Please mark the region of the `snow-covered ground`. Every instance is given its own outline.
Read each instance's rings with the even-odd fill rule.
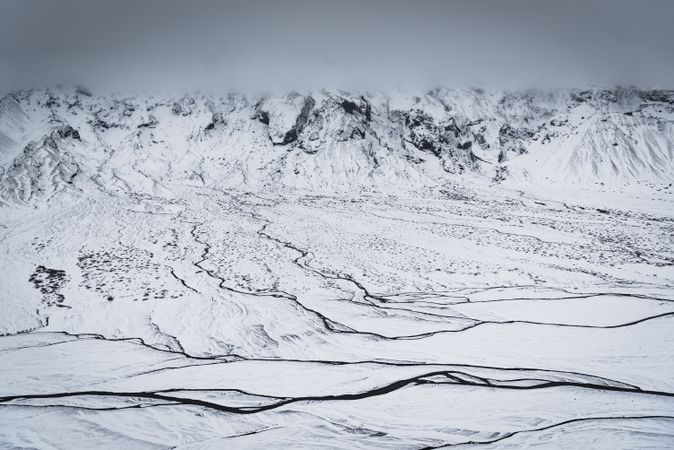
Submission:
[[[0,106],[0,148],[2,155],[0,229],[0,448],[434,448],[448,446],[492,448],[671,448],[674,443],[674,287],[673,117],[671,94],[635,92],[505,95],[441,91],[422,97],[389,94],[340,96],[327,92],[254,99],[235,96],[217,100],[183,97],[177,100],[101,99],[84,91],[62,94],[32,90],[4,98]]]

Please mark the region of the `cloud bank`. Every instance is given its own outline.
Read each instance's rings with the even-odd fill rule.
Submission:
[[[305,1],[301,0],[220,2],[210,1],[74,1],[6,0],[0,4],[0,83],[4,90],[61,83],[80,83],[99,89],[149,89],[258,90],[337,88],[383,89],[388,88],[424,89],[432,86],[537,87],[630,84],[653,87],[674,87],[674,3],[670,1],[545,1],[537,0],[405,1],[389,0]]]

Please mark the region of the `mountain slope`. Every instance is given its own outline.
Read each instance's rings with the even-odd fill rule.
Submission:
[[[176,98],[138,97],[95,97],[85,90],[32,90],[13,93],[0,101],[1,198],[6,202],[32,203],[94,181],[100,189],[140,192],[170,192],[171,183],[264,187],[287,186],[311,190],[342,191],[412,189],[471,178],[490,183],[509,181],[538,181],[576,184],[645,182],[666,185],[674,172],[674,92],[618,88],[609,90],[498,92],[438,89],[418,94],[394,92],[372,94],[326,91],[253,97],[233,94],[223,97],[187,96]]]

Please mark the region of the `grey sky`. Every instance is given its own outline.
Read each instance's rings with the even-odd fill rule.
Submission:
[[[171,1],[3,0],[0,5],[0,90],[66,82],[118,89],[144,89],[148,88],[276,90],[328,87],[389,88],[424,88],[434,85],[515,87],[632,84],[657,87],[674,87],[674,0],[545,1],[541,0],[399,1],[395,0],[327,1]]]

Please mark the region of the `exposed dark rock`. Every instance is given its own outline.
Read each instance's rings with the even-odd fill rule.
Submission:
[[[429,115],[422,111],[414,110],[405,114],[405,123],[409,131],[406,135],[405,140],[411,143],[421,151],[430,153],[439,158],[444,169],[450,173],[462,173],[468,168],[475,169],[479,163],[472,151],[472,134],[467,127],[463,130],[459,127],[453,118],[443,123],[438,123]]]
[[[359,106],[354,102],[344,99],[340,104],[346,113],[351,114],[357,113],[361,114],[363,113]]]
[[[493,182],[498,183],[499,183],[505,180],[508,174],[508,168],[504,166],[499,166],[501,167],[497,167],[495,174],[492,180]]]
[[[581,91],[572,91],[570,94],[571,99],[575,102],[579,103],[583,103],[591,99],[592,97],[592,92],[587,90],[583,90]]]
[[[372,118],[371,113],[372,113],[371,109],[371,105],[370,102],[365,99],[365,97],[361,96],[361,100],[365,103],[365,118],[367,122],[371,122]]]
[[[473,133],[473,137],[475,141],[479,146],[483,148],[487,149],[491,148],[489,142],[488,144],[485,137],[484,134],[480,133]]]
[[[353,139],[357,137],[360,139],[364,139],[366,134],[364,129],[358,127],[354,127],[351,131],[351,135],[350,135],[349,139]]]
[[[80,139],[80,135],[78,131],[69,125],[68,125],[58,128],[55,132],[58,137],[63,139],[67,138],[71,138],[79,141]]]
[[[311,112],[315,106],[315,100],[309,95],[306,99],[301,111],[297,119],[296,123],[298,127],[303,128],[306,124],[308,120],[309,116]]]
[[[421,138],[421,139],[417,141],[416,146],[420,149],[424,151],[429,151],[438,156],[440,155],[440,147],[434,142],[425,138]]]
[[[76,93],[87,97],[91,97],[92,95],[91,91],[86,88],[82,86],[78,86],[76,90]]]
[[[511,142],[517,140],[526,140],[532,138],[536,132],[526,128],[514,128],[507,124],[504,124],[499,131],[499,142],[502,146],[506,145]]]
[[[257,110],[255,116],[254,114],[253,118],[266,125],[270,125],[269,124],[270,121],[268,112],[261,110]]]
[[[294,127],[287,131],[282,141],[279,145],[286,145],[296,141],[298,136],[297,131],[295,127]]]
[[[116,127],[116,125],[108,122],[104,120],[99,117],[96,117],[95,121],[89,121],[93,128],[101,130],[105,130]]]
[[[158,124],[158,122],[156,118],[152,115],[150,115],[148,121],[143,123],[139,124],[137,128],[141,129],[142,128],[155,128]]]
[[[125,117],[131,117],[135,111],[136,107],[132,104],[127,102],[122,102],[123,106],[122,115]]]
[[[312,96],[308,96],[305,101],[293,127],[285,133],[282,142],[278,145],[287,145],[292,143],[296,141],[307,123],[309,119],[310,114],[315,105],[315,101]]]
[[[499,131],[499,143],[501,147],[501,152],[499,155],[499,162],[505,161],[507,152],[511,151],[517,154],[522,154],[527,153],[526,143],[534,138],[536,134],[534,131],[527,128],[514,128],[507,124],[504,124]]]
[[[665,103],[674,104],[674,90],[643,90],[638,93],[641,99],[651,102],[658,102]]]
[[[217,125],[225,123],[224,119],[221,113],[219,112],[213,112],[211,120],[207,126],[205,127],[205,131],[210,131],[215,129]]]
[[[60,103],[56,96],[52,95],[54,94],[49,93],[48,95],[48,99],[45,103],[45,106],[49,108],[56,107],[60,107]]]
[[[195,101],[192,97],[188,96],[184,96],[173,103],[172,107],[172,111],[174,115],[181,116],[188,116],[192,114],[195,105]]]
[[[64,270],[51,269],[39,264],[29,279],[33,286],[43,294],[43,301],[49,305],[61,303],[64,301],[64,296],[59,292],[62,288],[69,280]]]
[[[461,131],[457,125],[456,124],[454,120],[453,119],[450,123],[444,126],[444,130],[452,133],[456,139],[457,138],[458,138],[461,133]]]

